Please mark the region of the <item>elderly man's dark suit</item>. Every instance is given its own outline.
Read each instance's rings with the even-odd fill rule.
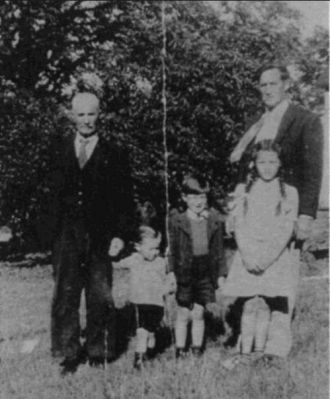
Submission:
[[[53,157],[50,198],[52,211],[50,228],[52,229],[54,246],[53,255],[55,286],[52,307],[52,323],[51,327],[52,349],[53,356],[64,356],[69,359],[79,357],[81,349],[80,342],[79,308],[82,289],[85,288],[87,314],[86,345],[87,353],[90,359],[112,359],[115,355],[115,311],[111,292],[112,278],[112,269],[108,254],[109,245],[112,237],[123,237],[128,225],[133,206],[132,192],[127,160],[117,149],[109,145],[100,137],[90,158],[81,170],[74,149],[74,137],[57,144]]]
[[[282,152],[282,157],[285,182],[292,185],[297,188],[299,195],[299,214],[315,217],[317,212],[319,195],[322,175],[322,146],[323,142],[322,129],[320,120],[316,115],[297,105],[290,104],[283,117],[275,141],[281,146]],[[240,179],[242,180],[246,173],[251,157],[251,150],[256,140],[252,140],[243,154],[240,165]]]

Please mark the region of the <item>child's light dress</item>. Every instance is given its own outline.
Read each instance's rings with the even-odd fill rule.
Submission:
[[[249,193],[245,194],[245,185],[239,184],[235,191],[231,214],[234,219],[234,230],[238,248],[234,256],[223,291],[224,296],[249,297],[260,295],[271,297],[281,296],[288,297],[289,313],[284,315],[274,311],[275,320],[279,316],[280,322],[276,322],[272,333],[279,332],[277,327],[278,323],[286,325],[286,333],[281,333],[283,338],[280,343],[276,338],[274,343],[270,342],[271,347],[267,353],[276,354],[282,356],[286,356],[291,346],[290,321],[297,290],[299,278],[299,260],[295,251],[290,249],[289,245],[293,232],[298,210],[298,196],[297,191],[293,186],[285,185],[286,198],[281,198],[279,182],[277,178],[268,183],[258,179],[253,185]],[[244,265],[243,259],[264,263],[271,263],[265,271],[258,275],[249,272]],[[275,210],[281,200],[281,210],[279,214]],[[247,197],[247,206],[246,215],[244,211],[244,201]],[[283,323],[282,317],[287,318]]]

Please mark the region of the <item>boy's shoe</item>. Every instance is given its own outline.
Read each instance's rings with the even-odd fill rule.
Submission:
[[[143,367],[143,366],[145,359],[145,353],[137,352],[135,352],[133,366],[135,369],[140,371]]]
[[[203,353],[203,351],[201,347],[192,347],[191,350],[193,356],[197,357],[201,357]]]
[[[156,357],[157,353],[155,346],[154,348],[149,348],[149,347],[147,348],[146,357],[148,359],[154,359]]]
[[[175,355],[176,359],[181,359],[186,357],[187,355],[187,351],[183,348],[176,348],[176,352]]]

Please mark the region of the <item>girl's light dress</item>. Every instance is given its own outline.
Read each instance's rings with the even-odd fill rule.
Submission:
[[[267,353],[286,356],[291,346],[290,322],[299,280],[299,259],[297,255],[297,251],[290,248],[290,242],[293,232],[298,210],[298,196],[297,191],[293,186],[285,185],[286,198],[281,198],[279,182],[277,178],[268,183],[258,179],[253,185],[249,193],[245,194],[245,185],[241,184],[236,188],[230,217],[234,218],[234,230],[238,248],[234,256],[223,291],[224,295],[238,297],[249,297],[260,295],[271,297],[284,296],[288,298],[289,314],[278,314],[274,312],[275,331],[271,332],[280,334],[276,325],[281,324],[286,325],[286,332],[281,332],[283,342],[278,342],[277,337]],[[249,272],[244,265],[243,259],[259,262],[271,263],[265,271],[258,275]],[[275,210],[281,200],[281,210],[279,214]],[[244,214],[244,201],[247,197],[247,210]],[[274,348],[278,345],[282,348]],[[276,322],[277,317],[280,321]]]

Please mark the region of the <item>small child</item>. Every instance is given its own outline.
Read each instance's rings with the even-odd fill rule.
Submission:
[[[175,329],[176,347],[176,357],[181,358],[185,353],[188,321],[192,320],[192,353],[197,356],[201,354],[205,328],[204,315],[205,306],[209,303],[215,302],[215,289],[223,283],[226,270],[224,258],[223,239],[223,228],[219,213],[213,209],[208,209],[208,202],[209,184],[201,179],[194,177],[186,177],[183,182],[182,191],[182,197],[187,206],[187,210],[183,213],[174,213],[170,219],[170,252],[169,256],[170,268],[175,274],[177,285],[176,301],[178,305]]]
[[[135,244],[135,252],[130,256],[122,260],[117,267],[130,269],[129,301],[135,306],[137,328],[136,333],[136,349],[134,361],[134,368],[141,369],[145,359],[153,357],[156,343],[155,336],[155,332],[159,326],[164,316],[164,296],[171,291],[170,284],[171,286],[170,277],[166,278],[166,268],[165,259],[159,256],[159,247],[161,240],[161,233],[156,233],[154,229],[148,226],[140,226],[138,233],[138,238]],[[174,276],[172,276],[172,283],[174,280]]]
[[[245,184],[239,184],[235,190],[231,213],[232,223],[238,248],[230,268],[227,280],[223,289],[223,295],[238,297],[242,312],[240,349],[242,354],[247,356],[240,356],[240,360],[250,358],[249,354],[254,350],[258,357],[266,359],[275,355],[283,357],[287,356],[291,347],[291,319],[297,287],[299,272],[299,262],[293,257],[289,246],[293,235],[298,207],[298,195],[295,188],[284,183],[281,176],[280,147],[271,140],[264,140],[257,143],[254,148],[252,170]]]

